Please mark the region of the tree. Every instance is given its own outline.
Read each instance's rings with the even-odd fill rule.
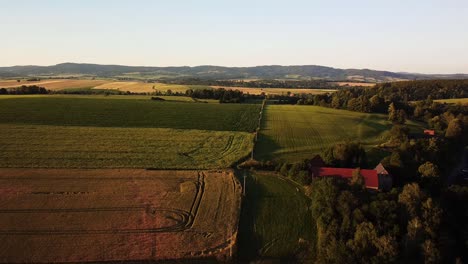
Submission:
[[[365,186],[365,182],[364,178],[361,173],[361,169],[360,168],[356,168],[352,173],[351,184],[364,188]]]
[[[280,174],[283,176],[287,176],[289,172],[288,164],[286,163],[285,163],[281,166],[280,170]]]
[[[403,162],[402,162],[400,154],[398,152],[394,151],[390,156],[389,163],[390,166],[397,168],[402,168],[403,166]]]
[[[394,118],[396,118],[392,121],[399,124],[404,124],[406,121],[406,116],[407,118],[406,112],[402,109],[399,110],[397,110],[397,111]]]
[[[341,104],[340,99],[338,96],[333,96],[332,98],[331,107],[334,108],[340,108]]]
[[[460,119],[456,118],[452,120],[451,120],[446,131],[445,137],[450,138],[456,139],[460,138],[463,134],[463,124]]]
[[[398,256],[398,244],[395,238],[391,236],[386,235],[378,238],[375,245],[377,249],[378,253],[377,254],[377,262],[374,263],[395,263]]]
[[[425,195],[422,191],[417,183],[409,183],[411,184],[406,184],[403,188],[402,192],[399,194],[398,198],[398,202],[402,204],[405,207],[406,211],[410,218],[418,217],[421,205],[421,204],[425,197]]]
[[[298,174],[297,176],[298,180],[299,183],[303,185],[310,185],[312,180],[310,175],[309,175],[308,171],[301,170]]]
[[[442,210],[438,205],[433,202],[432,198],[429,198],[423,203],[422,208],[422,212],[423,224],[425,232],[433,239],[436,239],[438,230],[441,223]]]
[[[438,177],[439,175],[439,171],[437,166],[430,162],[425,162],[425,163],[419,166],[418,171],[422,177]]]
[[[437,247],[433,241],[429,239],[428,239],[422,244],[424,259],[424,263],[427,264],[440,263],[440,253]]]
[[[423,226],[419,218],[417,217],[415,217],[408,222],[407,229],[407,234],[409,239],[414,241],[415,240],[416,240],[422,236]]]
[[[396,120],[396,116],[397,112],[396,108],[393,102],[389,105],[388,110],[388,120],[392,122],[394,122]]]
[[[358,225],[355,232],[353,240],[348,241],[347,245],[349,246],[355,257],[361,263],[374,263],[373,259],[377,254],[377,250],[376,246],[378,239],[377,233],[375,229],[373,224],[369,222],[365,222]]]
[[[288,174],[289,177],[294,180],[297,180],[297,177],[301,169],[301,165],[298,163],[294,163],[291,167]]]
[[[398,124],[394,124],[392,127],[392,129],[390,131],[390,140],[396,143],[398,143],[400,144],[408,140],[409,132],[409,130],[407,126]]]

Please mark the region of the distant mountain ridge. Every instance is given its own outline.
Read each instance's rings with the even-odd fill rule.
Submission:
[[[111,77],[125,79],[167,79],[190,78],[213,79],[280,79],[301,80],[320,79],[334,81],[350,81],[381,82],[403,80],[440,79],[468,79],[468,74],[430,74],[402,73],[364,69],[341,69],[323,66],[313,65],[282,66],[278,65],[247,67],[199,66],[161,67],[135,66],[70,63],[63,63],[51,66],[22,66],[0,67],[0,77],[20,77],[43,76],[72,76],[103,77]]]

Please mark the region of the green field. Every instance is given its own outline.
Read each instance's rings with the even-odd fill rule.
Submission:
[[[281,159],[291,161],[295,161],[306,158],[319,153],[324,149],[336,143],[348,140],[357,141],[368,147],[381,143],[385,140],[386,131],[391,128],[391,123],[387,121],[386,115],[376,114],[370,114],[313,106],[283,105],[267,105],[263,118],[262,128],[256,148],[256,160]],[[414,131],[422,131],[423,127],[413,122],[408,122],[407,125]]]
[[[170,169],[202,169],[225,168],[248,154],[253,146],[253,134],[244,132],[212,131],[171,129],[157,128],[126,128],[104,127],[75,127],[30,125],[0,124],[0,167],[51,168],[147,168]]]
[[[232,104],[187,103],[175,102],[155,101],[144,99],[124,99],[122,97],[112,96],[105,97],[101,96],[96,99],[92,97],[57,96],[16,97],[8,96],[0,97],[0,113],[0,124],[24,124],[47,125],[82,126],[113,127],[143,127],[212,130],[221,131],[242,131],[251,132],[255,130],[257,120],[260,109],[260,105]],[[119,100],[112,99],[119,98]]]
[[[300,248],[306,249],[310,248],[312,235],[312,217],[309,209],[310,203],[310,199],[306,197],[300,188],[286,179],[280,178],[274,175],[264,174],[255,174],[247,177],[246,197],[243,202],[241,216],[239,239],[239,253],[241,258],[250,259],[257,257],[282,259],[288,263],[293,261]]]
[[[153,101],[147,96],[55,95],[47,96],[0,96],[0,167],[51,168],[147,168],[170,169],[209,169],[230,167],[234,163],[248,155],[253,147],[253,135],[249,132],[254,131],[260,105],[220,104],[212,104],[189,101],[187,97],[176,97],[183,101],[175,102],[173,97],[164,97],[167,101]]]

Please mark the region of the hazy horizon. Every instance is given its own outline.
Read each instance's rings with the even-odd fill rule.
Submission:
[[[82,1],[23,1],[3,3],[4,14],[0,19],[0,33],[5,36],[0,43],[1,57],[0,66],[31,65],[47,66],[68,62],[113,65],[165,67],[211,65],[230,67],[245,67],[269,65],[317,65],[345,69],[366,69],[399,72],[445,74],[468,73],[468,36],[464,33],[468,25],[468,2],[455,0],[447,1],[423,1],[380,3],[373,1],[344,2],[340,1],[309,1],[293,0],[286,3],[278,1],[239,1],[227,3],[207,0],[188,3],[177,1],[158,3],[151,1],[114,1],[110,2]]]

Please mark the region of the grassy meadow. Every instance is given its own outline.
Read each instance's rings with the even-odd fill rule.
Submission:
[[[23,124],[46,125],[81,126],[114,127],[141,127],[164,128],[210,130],[223,131],[240,131],[251,132],[255,130],[260,105],[187,103],[160,101],[127,99],[122,98],[114,100],[114,96],[94,98],[95,97],[54,96],[18,97],[10,96],[4,97],[0,95],[0,124]],[[108,100],[101,99],[108,98]]]
[[[262,129],[259,136],[259,140],[256,146],[256,159],[260,160],[265,159],[281,159],[291,161],[295,161],[310,157],[315,154],[319,154],[324,149],[338,142],[349,140],[361,142],[364,145],[369,147],[383,142],[388,131],[391,127],[391,123],[387,121],[387,116],[379,114],[370,114],[313,106],[285,105],[267,105],[263,118]],[[418,123],[408,122],[409,127],[414,130],[423,130]]]
[[[310,246],[312,235],[312,217],[309,209],[310,201],[296,185],[287,180],[274,175],[257,173],[246,178],[246,196],[243,202],[241,216],[239,240],[239,253],[241,258],[249,259],[259,256],[265,258],[283,259],[288,262],[294,261],[294,257],[300,248],[306,248]],[[299,243],[300,240],[304,241],[304,244]]]

